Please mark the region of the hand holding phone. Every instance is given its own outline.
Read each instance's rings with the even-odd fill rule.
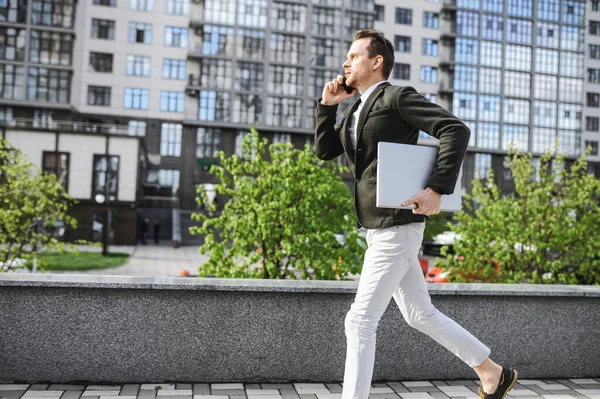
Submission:
[[[345,84],[346,80],[342,75],[338,75],[333,81],[327,82],[323,90],[322,98],[321,103],[325,105],[335,105],[350,97],[355,93],[356,89],[348,86]]]

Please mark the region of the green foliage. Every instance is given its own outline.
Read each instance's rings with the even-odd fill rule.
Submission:
[[[586,284],[600,284],[600,216],[598,201],[600,194],[600,180],[586,172],[589,149],[569,168],[552,168],[552,163],[563,166],[564,156],[546,153],[539,159],[539,175],[535,170],[531,155],[511,151],[507,159],[515,182],[515,193],[502,196],[494,181],[492,172],[486,180],[474,180],[472,194],[467,196],[467,209],[456,214],[456,225],[450,227],[461,236],[454,244],[455,254],[465,256],[462,261],[450,255],[436,265],[450,269],[450,281],[464,282],[533,283]],[[498,265],[491,264],[493,259]]]
[[[435,236],[448,230],[448,222],[452,221],[454,216],[454,212],[441,211],[439,214],[431,215],[426,223],[425,227],[423,240],[432,240]]]
[[[216,215],[214,204],[209,203],[203,187],[198,188],[198,203],[208,209],[208,214],[198,213],[191,216],[201,224],[190,229],[191,233],[205,235],[205,242],[200,248],[201,253],[210,252],[210,259],[199,268],[199,276],[259,278],[296,278],[291,268],[297,269],[304,279],[342,279],[350,273],[359,273],[362,265],[362,254],[364,250],[364,239],[358,235],[353,208],[353,199],[348,188],[336,173],[348,170],[331,162],[324,163],[316,158],[308,145],[302,150],[295,149],[291,144],[271,144],[268,149],[268,161],[265,156],[267,143],[253,128],[243,142],[243,160],[236,155],[227,158],[223,152],[217,153],[221,164],[212,166],[211,171],[221,182],[215,187],[217,193],[228,198],[220,214]],[[334,235],[340,233],[346,235],[344,246],[340,246]]]
[[[66,213],[73,201],[67,194],[62,186],[57,180],[55,175],[43,173],[39,168],[34,167],[22,152],[14,148],[6,141],[0,138],[0,272],[5,272],[18,267],[17,259],[21,258],[23,253],[39,244],[38,251],[65,250],[65,244],[43,233],[43,229],[38,230],[35,226],[48,227],[54,226],[58,220],[62,220],[66,226],[76,226],[76,221]]]

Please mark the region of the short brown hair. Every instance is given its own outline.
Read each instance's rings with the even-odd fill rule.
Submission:
[[[395,62],[394,49],[390,41],[380,32],[373,29],[367,29],[365,30],[358,30],[355,34],[354,39],[355,41],[363,38],[371,38],[370,44],[368,47],[369,58],[374,58],[378,55],[383,56],[383,65],[382,72],[385,79],[388,79],[390,75]]]

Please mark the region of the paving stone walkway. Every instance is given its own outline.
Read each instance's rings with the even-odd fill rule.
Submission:
[[[16,384],[0,383],[0,399],[180,399],[341,399],[342,385],[335,383],[246,383],[213,383],[113,384],[99,385],[29,384]],[[394,398],[411,399],[480,399],[477,393],[478,381],[472,380],[458,381],[397,381],[376,383],[372,385],[369,398],[376,399]],[[544,380],[519,380],[506,399],[600,399],[600,378]]]

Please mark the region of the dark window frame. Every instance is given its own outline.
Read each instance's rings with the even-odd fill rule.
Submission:
[[[105,195],[105,190],[103,186],[102,191],[96,191],[96,180],[99,173],[107,173],[112,176],[110,178],[116,177],[116,182],[115,189],[114,193],[109,191],[109,197],[114,194],[114,200],[110,201],[118,201],[119,183],[119,171],[121,164],[120,159],[120,155],[116,155],[108,154],[109,160],[112,158],[116,158],[118,159],[116,171],[110,170],[110,162],[106,162],[106,170],[101,172],[96,171],[96,165],[99,159],[106,158],[106,154],[93,154],[92,175],[91,199],[94,200],[97,194]],[[108,198],[105,198],[105,202],[109,200]],[[105,177],[105,185],[107,180]]]
[[[42,171],[46,173],[51,173],[55,175],[60,184],[60,176],[58,172],[60,163],[58,161],[60,156],[66,155],[65,178],[64,182],[61,183],[63,186],[66,192],[68,192],[68,187],[70,172],[70,152],[52,151],[42,151]],[[46,167],[46,162],[47,156],[51,156],[51,155],[55,157],[54,163],[53,167]]]

